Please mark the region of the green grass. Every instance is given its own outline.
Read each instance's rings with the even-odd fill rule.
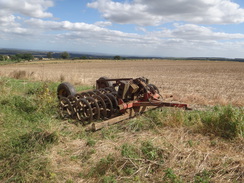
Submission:
[[[130,120],[127,129],[134,132],[139,131],[162,128],[166,126],[173,127],[181,127],[183,126],[188,127],[200,133],[204,134],[208,133],[228,139],[232,139],[236,137],[244,138],[244,107],[234,107],[229,105],[227,106],[217,106],[207,109],[203,111],[185,111],[180,109],[164,108],[161,109],[148,111],[146,114],[141,117]]]
[[[63,139],[73,140],[80,139],[84,141],[85,149],[81,149],[81,153],[73,154],[66,150],[63,156],[68,156],[70,161],[78,163],[88,165],[88,168],[75,177],[81,176],[84,180],[94,180],[94,182],[119,182],[117,177],[125,177],[126,182],[146,182],[155,181],[176,182],[182,182],[182,177],[175,172],[173,167],[165,167],[164,164],[168,160],[171,149],[163,149],[154,144],[150,138],[132,143],[134,141],[120,143],[115,152],[103,157],[97,156],[98,161],[91,163],[98,150],[100,144],[106,142],[114,144],[119,140],[124,132],[132,134],[137,134],[148,131],[154,132],[157,134],[165,128],[175,128],[184,127],[195,133],[208,134],[212,134],[220,138],[231,140],[237,138],[244,138],[244,108],[239,108],[231,106],[217,106],[201,111],[186,111],[178,109],[168,108],[164,108],[149,111],[141,116],[132,119],[123,125],[119,124],[102,130],[96,133],[86,132],[82,126],[78,124],[73,124],[72,119],[68,122],[61,119],[57,112],[57,103],[56,90],[59,83],[49,82],[36,82],[20,79],[0,78],[0,85],[0,182],[57,182],[63,179],[67,182],[75,182],[70,175],[65,178],[65,172],[54,172],[51,161],[48,156],[50,150],[60,144]],[[192,182],[211,182],[212,171],[204,170],[194,176]],[[189,148],[195,148],[195,141],[190,140],[186,142]],[[76,89],[79,91],[92,88],[88,86],[80,86]],[[148,179],[143,176],[150,173],[150,177],[157,175],[155,179]],[[216,145],[217,142],[213,140],[212,145]]]
[[[57,102],[56,91],[59,83],[49,82],[35,82],[22,79],[1,78],[0,81],[0,129],[0,180],[7,182],[56,182],[50,167],[49,159],[44,154],[52,147],[59,143],[60,137],[69,136],[71,137],[80,135],[80,133],[76,134],[69,130],[65,130],[66,127],[59,129],[61,121],[57,112]],[[90,139],[87,144],[92,147],[96,142]],[[83,90],[91,87],[81,86],[77,89]]]
[[[31,82],[22,80],[17,80],[6,78],[1,78],[0,83],[1,83],[0,90],[1,94],[0,99],[0,113],[1,117],[0,122],[1,126],[0,131],[0,179],[6,182],[31,182],[49,179],[51,170],[49,170],[48,161],[43,155],[43,154],[49,147],[58,142],[59,136],[57,132],[53,128],[57,123],[59,121],[51,116],[56,116],[56,104],[55,89],[58,84],[52,83]]]

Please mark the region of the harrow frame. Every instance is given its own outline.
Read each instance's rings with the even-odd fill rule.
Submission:
[[[63,118],[70,118],[75,119],[81,121],[85,125],[87,125],[87,130],[91,130],[95,131],[107,126],[117,123],[126,119],[131,118],[150,109],[154,108],[165,107],[172,107],[181,108],[187,110],[191,110],[187,104],[181,103],[166,102],[162,101],[162,97],[159,92],[158,88],[154,84],[149,84],[149,80],[143,77],[134,79],[132,78],[124,78],[110,79],[106,77],[100,77],[96,82],[96,90],[89,90],[81,92],[76,92],[74,88],[71,84],[66,82],[62,83],[58,86],[57,93],[59,101],[59,105],[60,113]]]

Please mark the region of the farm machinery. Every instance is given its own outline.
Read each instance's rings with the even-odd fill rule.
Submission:
[[[149,84],[149,80],[143,77],[134,79],[132,78],[128,78],[110,79],[106,77],[100,77],[96,82],[96,89],[80,92],[76,92],[75,89],[71,84],[66,82],[62,83],[58,86],[57,93],[59,101],[59,105],[60,113],[63,118],[70,118],[75,119],[81,121],[83,125],[88,125],[87,129],[92,130],[96,130],[100,129],[105,126],[111,125],[124,120],[135,116],[145,111],[149,108],[166,107],[173,107],[182,108],[188,110],[187,104],[167,102],[163,102],[159,91],[157,87],[153,84]]]

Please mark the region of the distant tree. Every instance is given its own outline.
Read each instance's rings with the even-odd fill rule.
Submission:
[[[17,57],[14,55],[10,55],[10,60],[12,61],[16,61]]]
[[[15,54],[16,59],[22,59],[23,55],[22,57],[22,54]]]
[[[114,55],[114,60],[120,60],[122,58],[118,55],[116,55],[115,57]]]
[[[22,55],[22,59],[30,61],[30,60],[34,60],[34,56],[32,54],[28,53],[25,53]]]
[[[47,58],[53,58],[53,54],[52,56],[53,52],[48,52],[47,54]]]
[[[65,51],[66,52],[62,52],[60,56],[62,59],[68,59],[70,57],[69,53]]]
[[[9,56],[5,55],[0,55],[0,61],[7,61],[9,58]]]
[[[87,59],[87,56],[81,56],[80,59]]]
[[[28,53],[23,53],[25,54],[17,54],[13,56],[11,56],[11,60],[16,61],[26,60],[29,61],[34,60],[34,56],[32,54]]]

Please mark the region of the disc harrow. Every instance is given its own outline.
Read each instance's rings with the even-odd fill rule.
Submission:
[[[77,119],[83,123],[86,124],[86,123],[90,123],[91,121],[95,121],[107,119],[118,114],[118,103],[115,97],[111,92],[115,92],[112,89],[107,87],[108,88],[102,89],[98,89],[93,91],[89,91],[80,93],[76,93],[75,95],[70,95],[68,96],[69,97],[59,96],[59,107],[61,115],[64,118],[70,118]]]
[[[131,115],[133,113],[134,115],[144,111],[150,106],[155,108],[156,107],[177,107],[186,109],[190,109],[187,104],[163,102],[158,88],[153,84],[149,84],[149,80],[146,78],[128,78],[110,79],[106,77],[100,77],[96,82],[96,89],[92,90],[84,91],[80,92],[76,92],[74,87],[69,83],[66,82],[62,83],[58,86],[57,93],[59,101],[59,108],[60,114],[62,118],[70,118],[78,120],[84,125],[88,124],[92,122],[105,121],[116,117],[126,113]]]

